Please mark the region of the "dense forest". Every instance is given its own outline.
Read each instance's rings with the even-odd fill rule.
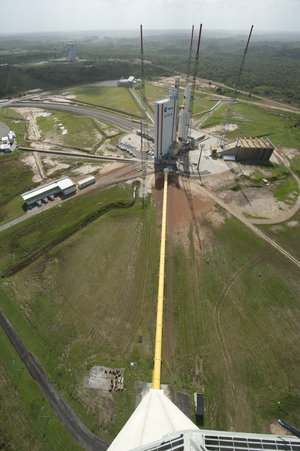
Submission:
[[[27,90],[36,88],[47,89],[56,89],[87,82],[115,79],[133,73],[138,76],[139,40],[138,32],[108,34],[94,32],[70,35],[58,34],[2,36],[0,43],[0,97],[20,95]],[[286,101],[293,104],[300,104],[300,34],[258,35],[254,32],[247,56],[239,88],[258,94]],[[204,31],[201,43],[198,76],[234,86],[238,72],[248,34],[231,34],[223,32]],[[144,53],[147,63],[145,73],[147,78],[186,72],[189,47],[189,32],[153,32],[147,31],[144,40],[145,46]],[[74,64],[67,63],[67,49],[66,44],[70,39],[75,42],[78,62]]]

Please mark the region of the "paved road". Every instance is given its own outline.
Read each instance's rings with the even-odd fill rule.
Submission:
[[[33,354],[29,352],[13,327],[0,308],[0,324],[21,359],[27,368],[32,377],[39,386],[46,398],[60,420],[64,425],[68,431],[77,442],[87,450],[96,451],[108,450],[108,444],[102,440],[88,429],[75,414],[68,404],[64,400],[55,390],[53,386],[49,381],[45,372]]]
[[[127,132],[131,131],[136,128],[139,128],[139,122],[111,113],[104,111],[84,106],[81,106],[73,104],[64,103],[46,102],[27,101],[25,102],[12,102],[8,105],[11,107],[21,107],[51,109],[66,111],[95,118],[116,126],[121,129]]]

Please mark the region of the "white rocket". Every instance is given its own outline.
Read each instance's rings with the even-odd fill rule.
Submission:
[[[181,112],[179,120],[178,135],[179,140],[182,140],[183,142],[187,142],[190,117],[189,107],[190,105],[190,86],[191,85],[187,84],[184,92],[183,105],[181,109]]]

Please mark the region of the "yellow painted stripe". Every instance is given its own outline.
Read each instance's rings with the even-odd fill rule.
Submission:
[[[157,310],[156,331],[155,346],[154,367],[152,381],[152,389],[160,389],[161,365],[162,339],[163,317],[164,286],[165,260],[166,225],[167,201],[168,175],[168,171],[164,171],[164,193],[163,198],[162,221],[161,238],[160,259],[159,274],[158,291]]]

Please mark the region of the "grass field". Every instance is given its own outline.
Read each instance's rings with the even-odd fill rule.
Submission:
[[[292,218],[285,222],[273,225],[259,225],[258,227],[262,229],[265,233],[277,242],[296,258],[300,259],[300,235],[299,231],[300,223],[300,211],[298,211]]]
[[[211,238],[202,241],[203,252],[199,255],[194,250],[197,244],[190,232],[189,249],[175,240],[168,243],[166,315],[170,323],[168,329],[170,333],[169,341],[165,337],[163,355],[169,358],[163,364],[163,380],[170,383],[179,389],[191,392],[191,386],[196,391],[204,391],[206,404],[205,427],[228,430],[270,432],[270,425],[283,415],[292,423],[297,423],[299,416],[299,357],[295,357],[300,340],[298,324],[300,319],[299,296],[299,270],[274,251],[264,242],[255,236],[236,220],[231,218],[221,227],[211,229],[211,223],[206,223],[207,236]]]
[[[105,439],[111,439],[134,409],[135,402],[134,379],[150,380],[152,368],[152,344],[154,337],[155,300],[157,288],[156,269],[158,264],[159,234],[155,224],[155,210],[149,203],[146,209],[142,209],[142,202],[138,201],[132,209],[115,211],[103,216],[45,255],[38,261],[9,280],[9,285],[6,289],[9,299],[0,294],[3,308],[30,349],[36,353],[52,381],[88,426]],[[125,389],[122,393],[104,394],[83,388],[83,379],[88,373],[89,368],[96,364],[125,367]],[[137,370],[129,370],[130,361],[137,361]],[[21,286],[22,280],[27,279],[25,292]],[[139,335],[143,335],[143,344],[138,343]],[[17,311],[29,313],[21,315]]]
[[[19,216],[25,213],[22,207],[23,205],[23,201],[20,194],[34,187],[35,184],[32,181],[33,174],[29,167],[20,161],[20,152],[16,151],[12,154],[0,155],[0,224]]]
[[[6,107],[2,107],[0,110],[0,121],[5,123],[11,130],[15,131],[16,135],[16,139],[17,143],[23,146],[26,145],[24,138],[26,130],[26,122],[24,119],[18,112],[11,108]]]
[[[258,106],[242,103],[234,105],[231,123],[238,124],[238,129],[227,134],[227,138],[236,138],[240,136],[244,137],[269,137],[276,146],[282,146],[296,148],[300,148],[300,130],[299,115],[278,110],[268,110]],[[222,124],[227,111],[227,105],[223,105],[217,110],[203,123],[202,128],[210,127]]]
[[[182,232],[179,239],[174,235],[168,235],[167,244],[165,316],[162,383],[172,383],[175,389],[189,392],[204,391],[206,408],[204,427],[245,431],[268,432],[271,423],[281,416],[296,425],[299,413],[299,363],[298,350],[300,342],[299,275],[296,267],[233,218],[227,218],[219,208],[217,213],[223,218],[223,225],[213,226],[207,217],[198,218],[199,225],[205,234],[200,252],[195,237],[194,224],[190,225],[189,232]],[[1,306],[29,348],[37,355],[53,383],[87,425],[104,439],[111,440],[134,410],[135,400],[134,380],[150,381],[152,372],[156,297],[157,293],[157,270],[159,262],[159,228],[156,224],[156,212],[149,197],[143,210],[141,200],[129,209],[112,211],[102,216],[48,252],[32,264],[5,281],[0,289]],[[82,388],[84,379],[92,365],[105,365],[125,368],[125,391],[112,394]],[[129,370],[130,361],[138,362],[136,370]],[[39,243],[38,234],[30,235]],[[139,335],[143,335],[143,343],[139,343]]]
[[[140,109],[130,92],[127,88],[117,87],[100,87],[86,86],[86,87],[70,89],[69,91],[70,95],[76,96],[76,100],[98,106],[114,112],[119,112],[136,117],[140,117]]]
[[[108,190],[95,190],[87,194],[75,197],[50,209],[30,218],[23,222],[1,232],[0,235],[0,274],[6,274],[14,270],[20,265],[26,264],[35,256],[40,254],[42,250],[77,230],[92,219],[100,215],[117,202],[122,201],[125,203],[131,203],[131,188],[127,185],[123,186],[119,185]],[[101,202],[100,207],[97,203]]]
[[[0,364],[0,401],[1,405],[0,414],[0,448],[6,450],[62,450],[78,450],[82,449],[72,438],[60,422],[28,372],[4,333],[0,333],[0,340],[1,353]]]
[[[106,138],[105,132],[97,121],[92,118],[66,112],[54,111],[46,111],[51,115],[47,117],[37,117],[37,124],[40,128],[42,140],[57,142],[66,146],[77,147],[92,151],[103,143]],[[67,130],[67,134],[62,134],[63,130]],[[117,128],[115,133],[118,133]]]
[[[147,102],[150,107],[151,111],[154,112],[154,102],[161,99],[168,98],[169,94],[168,93],[168,86],[157,86],[147,82],[145,85]],[[203,98],[199,98],[199,94],[196,93],[193,109],[193,114],[201,113],[202,112],[208,110],[213,107],[215,103],[204,99]],[[182,104],[183,98],[183,92],[181,92],[179,99],[179,103]],[[138,89],[136,93],[139,93]]]

